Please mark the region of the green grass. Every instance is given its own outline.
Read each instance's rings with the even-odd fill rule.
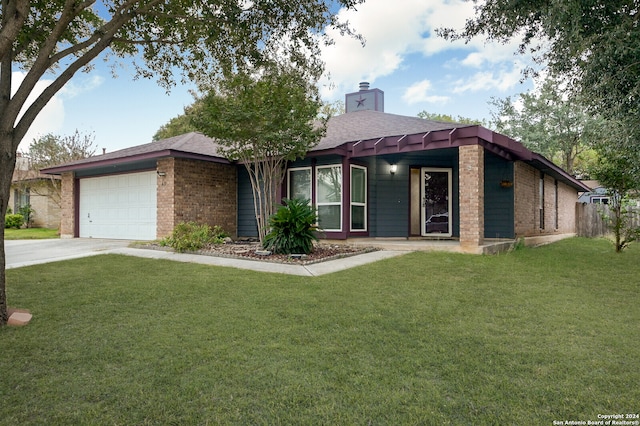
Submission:
[[[597,420],[597,414],[636,413],[640,410],[640,249],[636,244],[620,255],[604,240],[571,239],[537,249],[523,249],[500,256],[479,256],[438,253],[415,253],[315,279],[110,255],[8,270],[9,305],[30,309],[35,317],[26,328],[0,328],[0,424],[309,424],[361,424],[550,425],[555,420]]]
[[[43,228],[24,228],[22,229],[5,229],[5,240],[33,239],[54,239],[59,238],[59,233],[57,229]]]

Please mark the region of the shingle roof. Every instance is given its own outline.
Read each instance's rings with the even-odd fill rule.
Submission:
[[[135,161],[136,158],[142,158],[161,157],[180,153],[208,157],[214,157],[223,158],[218,145],[210,138],[200,133],[194,132],[190,132],[185,134],[149,143],[86,158],[63,164],[65,169],[72,169],[76,166],[80,166],[93,163],[101,163],[118,160],[124,162],[128,159]],[[46,170],[50,172],[60,167],[56,166]]]
[[[442,122],[427,120],[417,117],[404,116],[368,110],[347,113],[333,117],[329,120],[325,137],[310,151],[315,151],[335,148],[348,142],[392,136],[400,136],[408,134],[425,133],[432,131],[452,129],[456,127],[465,127],[469,125],[446,122]]]

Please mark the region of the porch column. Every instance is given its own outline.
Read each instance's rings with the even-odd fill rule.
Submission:
[[[459,194],[460,216],[460,242],[461,248],[465,251],[475,251],[482,243],[484,236],[484,149],[481,145],[474,145],[459,146]]]
[[[75,199],[76,195],[76,181],[73,172],[66,172],[61,174],[61,198],[60,202],[61,212],[60,235],[61,238],[75,238],[76,207],[76,203]]]

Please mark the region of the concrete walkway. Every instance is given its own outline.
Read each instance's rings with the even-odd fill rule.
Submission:
[[[119,240],[93,239],[53,239],[51,240],[11,240],[5,241],[6,260],[6,268],[8,269],[110,253],[154,259],[160,259],[191,263],[238,268],[263,272],[268,272],[304,276],[317,276],[331,273],[355,267],[408,253],[408,251],[384,250],[308,265],[295,265],[219,257],[203,255],[176,253],[167,251],[133,248],[128,247],[131,241]]]

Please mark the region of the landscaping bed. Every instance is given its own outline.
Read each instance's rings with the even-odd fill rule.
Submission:
[[[190,252],[195,254],[260,261],[266,262],[305,265],[317,263],[366,253],[378,250],[377,248],[371,247],[358,247],[346,244],[321,242],[314,245],[314,250],[309,255],[299,254],[275,254],[263,250],[259,242],[251,240],[240,240],[221,244],[210,244],[201,250]],[[168,250],[173,250],[169,247],[163,246],[157,243],[138,245],[139,248],[146,248]]]

